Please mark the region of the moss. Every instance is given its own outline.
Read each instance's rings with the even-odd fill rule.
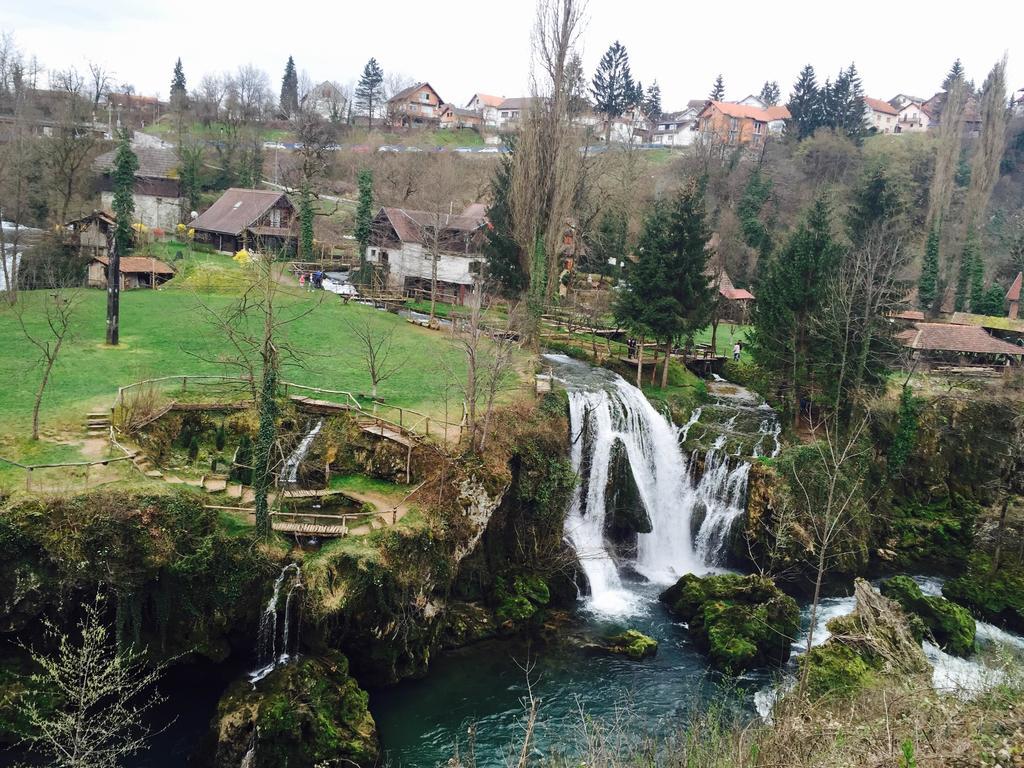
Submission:
[[[1006,564],[993,574],[988,556],[980,552],[974,554],[970,560],[965,573],[946,582],[943,587],[943,595],[950,600],[968,608],[977,615],[994,624],[1005,626],[1016,632],[1024,632],[1024,567]]]
[[[625,656],[637,660],[647,658],[656,654],[658,649],[658,642],[652,638],[634,629],[629,629],[624,632],[607,638],[604,642],[604,647],[608,652]]]
[[[905,612],[918,618],[927,632],[950,653],[961,656],[968,656],[973,652],[975,636],[975,621],[966,609],[941,597],[924,595],[918,585],[908,576],[894,576],[882,582],[880,590],[883,595],[899,603]],[[920,631],[912,621],[911,627],[920,640]]]
[[[507,578],[499,577],[496,587],[496,594],[500,602],[495,614],[499,621],[517,623],[525,621],[535,616],[541,608],[547,605],[550,600],[550,591],[544,579],[535,574],[530,575],[514,575],[509,586]]]
[[[701,648],[706,651],[715,667],[734,674],[759,664],[784,662],[788,658],[792,640],[799,628],[799,610],[795,601],[780,591],[769,578],[753,575],[723,574],[703,577],[687,574],[661,595],[661,600],[668,604],[672,613],[687,622],[690,634]]]
[[[873,670],[865,660],[853,649],[839,643],[830,642],[812,649],[801,658],[801,665],[807,669],[807,682],[808,692],[815,697],[828,697],[842,698],[847,697],[868,684],[873,679]]]

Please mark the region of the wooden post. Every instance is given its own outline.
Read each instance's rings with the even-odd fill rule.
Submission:
[[[187,391],[187,385],[188,377],[186,376],[182,376],[182,391],[185,392]]]
[[[426,436],[429,437],[430,435],[430,418],[428,415],[425,420]]]

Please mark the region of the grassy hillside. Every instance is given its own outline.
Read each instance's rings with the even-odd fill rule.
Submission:
[[[179,263],[180,275],[158,291],[142,290],[123,292],[121,303],[121,343],[116,349],[104,345],[106,296],[102,290],[87,290],[75,318],[73,335],[58,361],[43,403],[43,424],[51,428],[81,424],[86,410],[109,406],[119,386],[145,378],[177,374],[235,374],[236,370],[220,362],[231,350],[217,330],[208,322],[205,307],[220,310],[229,307],[245,273],[226,256],[198,254]],[[399,372],[379,386],[379,395],[391,404],[443,415],[446,395],[454,412],[461,399],[453,380],[464,375],[464,362],[445,334],[417,327],[394,315],[356,304],[345,305],[334,294],[301,292],[294,286],[282,290],[280,303],[287,312],[308,308],[312,311],[285,329],[285,339],[298,353],[298,362],[285,365],[284,378],[295,383],[356,392],[370,392],[370,379],[350,327],[368,323],[378,331],[394,328],[392,358],[405,362]],[[0,374],[9,384],[0,400],[0,430],[9,434],[25,431],[30,421],[34,390],[40,374],[37,351],[23,338],[12,311],[0,308],[0,338],[4,339],[4,351],[0,358]],[[45,320],[39,308],[47,296],[45,292],[23,294],[29,306],[28,325],[42,333]]]

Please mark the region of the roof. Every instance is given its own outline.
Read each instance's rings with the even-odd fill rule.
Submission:
[[[473,96],[484,106],[497,108],[505,101],[504,97],[494,96],[482,93],[478,93]],[[470,100],[471,103],[473,99]]]
[[[699,112],[705,107],[708,102],[708,99],[697,99],[695,100],[689,100],[687,103],[687,108],[695,110]]]
[[[1022,286],[1022,281],[1024,281],[1024,273],[1020,272],[1019,271],[1006,296],[1007,301],[1020,301]]]
[[[790,119],[791,115],[785,106],[777,106],[764,109],[757,107],[729,102],[713,101],[708,101],[700,113],[703,114],[712,106],[726,116],[742,119],[750,119],[761,122]]]
[[[208,209],[192,222],[190,226],[198,230],[234,235],[240,235],[244,229],[249,227],[276,204],[283,197],[287,200],[286,194],[278,191],[235,188],[230,188]]]
[[[96,219],[103,221],[110,225],[116,224],[116,217],[109,211],[97,209],[90,213],[65,222],[65,226],[70,226],[82,223],[90,222]]]
[[[174,274],[174,270],[165,263],[152,257],[132,256],[124,256],[119,259],[119,271],[123,274],[136,273],[159,274]],[[97,261],[109,267],[109,259],[106,255],[95,256],[91,261]]]
[[[949,319],[950,323],[957,325],[969,325],[978,326],[990,330],[1011,332],[1015,334],[1024,334],[1024,319],[1013,320],[1006,316],[991,316],[962,312],[954,312]]]
[[[532,97],[515,97],[511,98],[503,99],[499,105],[499,109],[516,109],[521,110],[527,108],[532,102]]]
[[[755,296],[748,290],[740,288],[736,288],[724,267],[717,275],[719,292],[725,299],[733,301],[750,300],[754,300]],[[704,273],[714,281],[715,276],[715,272],[713,268],[709,267]]]
[[[399,101],[403,101],[422,88],[429,88],[437,97],[439,102],[442,101],[436,90],[427,82],[421,82],[403,89],[392,96],[388,101],[389,103]]]
[[[445,104],[442,108],[442,115],[450,111],[454,115],[460,117],[476,119],[480,119],[480,114],[474,110],[458,107],[452,104]]]
[[[180,176],[178,170],[179,162],[176,149],[169,147],[140,146],[133,144],[132,149],[139,161],[139,167],[134,176],[141,178],[155,178],[176,179]],[[94,164],[95,169],[102,173],[113,170],[117,149],[98,156]]]
[[[899,312],[890,315],[894,318],[914,322],[926,321],[926,316],[924,312],[920,310],[904,310]]]
[[[886,101],[869,97],[864,97],[863,100],[865,105],[870,109],[876,112],[880,112],[885,114],[894,115],[898,115],[898,110],[891,105]]]
[[[401,241],[415,243],[422,242],[421,230],[441,225],[445,229],[455,231],[471,232],[484,225],[483,206],[474,203],[459,215],[437,214],[439,213],[385,207],[380,209],[378,216],[382,213],[387,217]]]
[[[982,328],[977,326],[968,326],[943,323],[922,323],[915,323],[915,328],[896,335],[905,346],[912,349],[931,351],[944,351],[979,354],[993,354],[1024,355],[1024,348],[993,337]]]

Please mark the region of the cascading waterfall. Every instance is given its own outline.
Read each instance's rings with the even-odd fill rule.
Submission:
[[[733,525],[745,513],[747,483],[751,465],[745,461],[730,461],[730,457],[721,449],[712,449],[706,454],[703,472],[697,484],[695,495],[706,512],[695,540],[696,553],[699,561],[709,566],[724,566],[726,544]]]
[[[298,644],[298,616],[293,617],[292,609],[293,601],[296,591],[302,588],[301,569],[297,563],[289,563],[283,567],[274,583],[271,597],[261,617],[257,638],[257,667],[249,676],[250,682],[255,683],[261,680],[278,667],[287,663]],[[288,585],[282,613],[280,603],[281,593],[288,581]],[[291,627],[294,622],[296,626],[295,639],[291,640]],[[280,649],[278,645],[279,636],[281,641]]]
[[[297,481],[299,468],[309,451],[315,438],[323,426],[323,419],[319,419],[316,423],[303,438],[295,449],[289,456],[284,463],[282,470],[281,475],[288,484],[294,485]]]

